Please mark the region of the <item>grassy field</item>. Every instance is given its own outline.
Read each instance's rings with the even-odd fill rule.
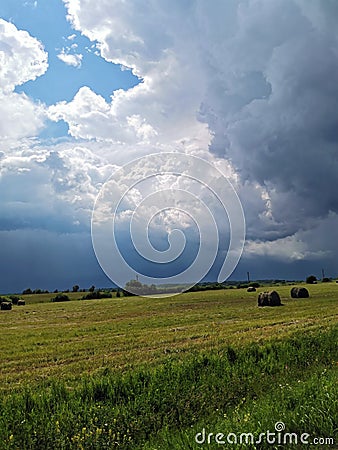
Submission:
[[[337,309],[338,283],[310,285],[310,299],[290,299],[290,286],[276,286],[284,305],[277,308],[257,308],[257,296],[261,289],[251,294],[242,289],[190,293],[168,298],[144,298],[132,297],[95,300],[78,300],[83,294],[70,294],[75,301],[54,304],[48,301],[53,295],[25,296],[26,306],[0,313],[0,384],[2,393],[0,407],[0,441],[3,449],[96,449],[107,448],[142,449],[249,448],[280,448],[269,444],[250,445],[235,444],[217,445],[210,436],[210,443],[198,444],[193,437],[204,428],[215,433],[219,431],[256,433],[273,430],[276,421],[284,421],[288,431],[301,432],[324,438],[333,437],[337,430]],[[309,448],[298,444],[289,448]]]

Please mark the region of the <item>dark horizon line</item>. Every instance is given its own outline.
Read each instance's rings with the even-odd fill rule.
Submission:
[[[204,285],[210,285],[215,284],[229,286],[233,285],[244,284],[257,283],[261,282],[266,284],[270,282],[279,283],[293,283],[297,282],[301,283],[306,282],[306,279],[265,278],[253,279],[249,281],[244,279],[239,279],[227,280],[223,282],[217,282],[217,280],[211,281],[199,281],[191,286]],[[72,288],[60,289],[57,288],[53,289],[44,289],[36,288],[31,290],[33,295],[35,291],[40,290],[40,293],[35,292],[35,295],[45,294],[49,293],[52,294],[57,292],[61,293],[66,292],[72,293],[73,292]],[[122,290],[125,288],[122,288],[113,283],[112,282],[112,286],[100,287],[95,287],[95,291],[105,291]],[[190,283],[172,284],[168,283],[160,284],[156,284],[154,283],[156,287],[182,287],[190,285]],[[22,291],[1,292],[0,295],[28,295],[22,293],[31,288],[27,288]],[[87,292],[90,287],[85,288],[80,286],[78,292]],[[338,277],[324,277],[335,281]],[[319,282],[321,279],[316,278]]]

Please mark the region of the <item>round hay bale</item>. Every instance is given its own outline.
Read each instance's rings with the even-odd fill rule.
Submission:
[[[309,293],[307,289],[304,287],[293,287],[291,290],[291,297],[294,298],[307,298],[309,297]]]
[[[272,291],[268,292],[261,292],[258,297],[258,306],[280,306],[281,302],[279,294],[275,291]]]
[[[17,305],[20,306],[24,306],[25,304],[25,300],[21,299],[19,300],[18,301]]]
[[[10,302],[1,302],[1,310],[11,310],[12,308],[12,303]]]
[[[280,306],[281,304],[280,296],[279,295],[277,291],[271,291],[268,293],[269,299],[269,306]]]
[[[263,306],[268,306],[268,292],[261,292],[258,297],[258,306],[262,307]]]
[[[256,288],[251,286],[249,286],[247,290],[247,292],[256,292]]]
[[[291,290],[291,297],[294,298],[298,298],[298,289],[300,288],[296,287],[293,287]]]
[[[307,298],[309,297],[309,293],[307,289],[304,287],[302,287],[298,289],[298,298]]]

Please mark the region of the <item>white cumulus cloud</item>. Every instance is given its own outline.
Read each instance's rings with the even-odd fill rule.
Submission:
[[[29,35],[28,31],[18,30],[15,25],[0,18],[0,89],[4,92],[10,92],[17,86],[22,84],[30,80],[34,80],[45,73],[48,67],[48,55],[44,50],[42,44],[36,39]]]
[[[48,56],[40,42],[31,36],[25,31],[16,29],[15,25],[0,18],[0,135],[2,139],[0,147],[8,147],[9,141],[25,137],[35,136],[42,127],[44,118],[44,108],[42,105],[35,103],[24,94],[19,94],[14,92],[15,87],[23,84],[28,81],[33,80],[42,75],[48,70]]]
[[[68,65],[75,67],[80,67],[82,62],[83,56],[82,54],[72,54],[67,52],[67,50],[63,49],[62,49],[60,53],[57,56],[61,61]]]

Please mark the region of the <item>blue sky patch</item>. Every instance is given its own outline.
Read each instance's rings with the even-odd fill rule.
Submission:
[[[49,68],[45,74],[34,81],[30,81],[16,88],[16,92],[24,92],[33,99],[42,101],[49,106],[60,101],[71,101],[81,86],[87,86],[110,102],[113,91],[119,89],[128,89],[138,84],[141,81],[128,70],[121,70],[120,66],[106,61],[98,55],[95,43],[73,30],[70,24],[66,19],[66,11],[62,0],[35,1],[12,0],[3,2],[0,8],[0,17],[13,23],[16,27],[27,31],[41,42],[48,53]],[[74,61],[79,54],[78,65],[68,65],[59,58],[60,54],[73,56]]]

